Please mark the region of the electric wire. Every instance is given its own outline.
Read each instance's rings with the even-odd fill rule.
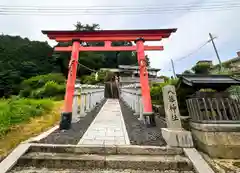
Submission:
[[[211,40],[207,40],[209,41],[203,43],[203,44],[193,51],[186,55],[182,57],[175,60],[173,61],[176,62],[177,62],[185,59],[191,56],[200,50],[204,47],[209,43],[211,42]],[[214,40],[216,38],[215,36]]]
[[[78,62],[79,65],[89,70],[89,71],[96,72],[97,72],[97,71],[86,66]]]
[[[88,6],[82,7],[64,7],[30,6],[12,6],[0,5],[0,15],[75,15],[79,14],[84,15],[103,15],[124,14],[128,15],[135,14],[149,14],[172,13],[182,12],[186,11],[191,12],[210,11],[232,10],[240,8],[240,2],[235,2],[227,1],[228,3],[224,2],[218,3],[208,3],[204,5],[200,4],[192,4],[178,5],[146,6],[136,6],[132,7],[116,6],[109,7],[105,6],[92,7]]]

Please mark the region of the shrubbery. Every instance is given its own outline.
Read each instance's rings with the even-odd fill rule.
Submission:
[[[22,90],[20,92],[20,96],[23,97],[34,98],[38,99],[43,98],[48,98],[52,97],[56,99],[63,99],[65,91],[65,79],[63,75],[62,74],[54,73],[50,74],[37,76],[31,78],[23,81],[21,86],[22,88]]]
[[[100,83],[104,83],[105,79],[106,81],[106,75],[107,77],[109,73],[110,74],[112,72],[106,71],[100,70],[102,71],[98,71],[98,76],[96,81],[96,73],[92,73],[92,74],[87,76],[83,76],[81,79],[81,83],[86,84],[94,85]]]
[[[167,85],[173,85],[175,86],[177,84],[178,80],[176,79],[170,79],[164,83],[158,83],[160,84],[156,83],[152,85],[154,86],[152,86],[150,91],[153,104],[163,105],[163,101],[162,88]]]
[[[0,137],[7,133],[11,128],[14,125],[30,120],[30,118],[42,115],[44,113],[48,112],[53,108],[54,104],[52,100],[47,99],[37,100],[23,98],[19,98],[15,97],[17,98],[7,99],[1,99],[0,102]]]

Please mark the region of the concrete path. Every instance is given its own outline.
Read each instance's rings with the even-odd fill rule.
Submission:
[[[85,144],[90,144],[109,145],[130,145],[130,143],[128,135],[126,129],[119,102],[117,99],[108,99],[104,105],[87,130],[79,142],[78,145]]]

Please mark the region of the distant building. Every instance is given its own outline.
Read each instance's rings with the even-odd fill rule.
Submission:
[[[234,74],[240,74],[240,51],[237,52],[237,57],[231,59],[224,62],[222,62],[223,69],[224,71],[228,71]],[[218,63],[217,65],[212,66],[211,71],[212,73],[216,73],[218,72],[220,67]]]
[[[119,65],[118,68],[102,68],[99,70],[107,70],[112,72],[116,74],[119,78],[121,83],[139,83],[140,79],[139,67],[138,66],[124,65]],[[148,72],[149,80],[153,82],[158,82],[163,83],[164,81],[164,80],[157,77],[157,73],[161,70],[160,69],[152,68],[148,68]]]
[[[210,64],[211,67],[213,64],[211,60],[201,60],[196,63],[197,65],[202,64]]]

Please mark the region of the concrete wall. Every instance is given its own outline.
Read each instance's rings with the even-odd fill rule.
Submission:
[[[240,122],[236,123],[236,122],[232,124],[221,123],[223,124],[207,124],[195,123],[191,123],[191,129],[194,142],[198,148],[208,154],[212,157],[216,158],[233,159],[240,159]]]

